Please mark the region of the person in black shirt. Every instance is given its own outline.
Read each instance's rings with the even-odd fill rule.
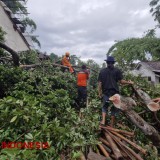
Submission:
[[[123,76],[121,71],[118,68],[114,67],[114,63],[115,63],[114,57],[110,56],[108,56],[106,60],[105,60],[107,64],[107,68],[102,69],[99,74],[98,79],[98,90],[99,98],[103,98],[102,115],[102,122],[101,120],[100,125],[105,125],[106,115],[109,104],[109,97],[113,96],[115,94],[119,94],[119,89],[118,82],[120,82],[122,84],[134,84],[132,83],[134,82],[130,81],[123,80]],[[111,119],[110,126],[112,126],[113,128],[115,121],[115,116],[119,109],[112,107],[111,110]]]

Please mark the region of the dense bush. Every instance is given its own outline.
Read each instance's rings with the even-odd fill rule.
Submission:
[[[81,151],[88,150],[89,146],[95,147],[98,142],[98,138],[99,134],[97,132],[99,125],[101,106],[97,96],[97,84],[95,83],[95,86],[89,86],[89,102],[90,100],[89,107],[81,110],[82,116],[79,116],[79,112],[75,108],[75,100],[77,96],[76,81],[76,77],[67,72],[61,72],[60,68],[56,68],[47,62],[49,65],[41,65],[35,69],[27,70],[29,69],[24,70],[17,68],[11,68],[0,66],[1,75],[0,80],[0,85],[3,92],[0,101],[0,110],[1,114],[0,119],[0,131],[1,135],[0,140],[2,142],[22,142],[26,141],[39,142],[48,142],[50,146],[50,149],[30,150],[26,149],[20,150],[14,150],[2,149],[0,155],[0,159],[15,159],[19,160],[26,159],[32,160],[39,159],[51,159],[58,160],[62,155],[67,157],[65,159],[77,159],[74,157],[79,157]],[[159,90],[148,84],[145,80],[140,77],[134,77],[128,74],[124,78],[133,80],[137,85],[145,90],[152,97],[158,96]],[[145,147],[146,147],[149,142],[140,130],[136,130],[137,139],[137,143]],[[130,123],[122,113],[117,117],[117,121],[121,122],[124,126],[128,126],[128,128],[123,128],[131,130],[136,128]],[[133,94],[131,87],[127,86],[120,87],[122,96],[131,96],[136,100]],[[149,122],[152,122],[152,115],[148,112],[143,118]],[[143,110],[142,104],[139,103],[135,110],[139,112]],[[150,160],[151,158],[155,158],[156,156],[149,155],[146,159]],[[95,75],[95,82],[96,82],[97,77]]]
[[[55,160],[68,149],[66,155],[71,158],[77,151],[84,150],[86,146],[91,145],[95,145],[97,142],[97,134],[95,131],[98,126],[98,118],[99,114],[98,111],[97,106],[92,106],[95,102],[91,103],[91,107],[83,110],[83,120],[79,117],[77,112],[74,107],[74,100],[76,97],[76,80],[74,76],[69,73],[65,73],[61,72],[58,68],[56,69],[51,66],[46,68],[38,68],[33,71],[24,71],[16,69],[14,71],[14,77],[12,74],[13,71],[10,68],[10,72],[6,70],[3,79],[5,79],[3,87],[6,93],[5,98],[0,100],[0,111],[2,116],[0,117],[1,133],[2,135],[0,141],[2,142],[6,141],[7,142],[19,141],[22,142],[26,141],[47,142],[51,145],[50,149],[44,150],[40,150],[32,151],[28,156],[28,151],[15,150],[15,152],[17,159],[40,159],[37,157],[41,157],[41,159],[48,159],[52,157]],[[3,150],[1,153],[1,157],[5,157],[12,158],[15,156],[13,153],[11,157],[11,151],[7,150]],[[9,79],[9,81],[15,81],[8,91],[8,87],[9,85],[6,76],[10,76],[14,79]],[[96,112],[94,111],[97,110],[97,114],[91,114]]]

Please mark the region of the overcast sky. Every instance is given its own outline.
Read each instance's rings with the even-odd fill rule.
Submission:
[[[38,38],[41,44],[41,50],[42,52],[46,51],[48,54],[52,52],[60,56],[64,54],[67,51],[78,56],[83,60],[92,59],[101,64],[106,57],[106,54],[109,48],[113,45],[115,40],[122,40],[127,38],[136,37],[142,37],[142,36],[146,30],[154,28],[156,24],[153,19],[154,19],[149,11],[150,10],[149,3],[152,0],[37,0],[28,0],[27,5],[30,18],[34,20],[37,26],[37,30],[34,34],[39,36]]]

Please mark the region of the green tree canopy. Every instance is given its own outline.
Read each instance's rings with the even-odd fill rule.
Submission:
[[[109,50],[107,54],[108,55],[113,54],[111,55],[115,56],[116,60],[121,67],[122,68],[130,69],[131,68],[134,66],[135,61],[140,60],[138,61],[153,60],[160,60],[160,38],[152,37],[151,37],[147,34],[145,37],[141,38],[131,38],[120,41],[119,41],[112,46]]]

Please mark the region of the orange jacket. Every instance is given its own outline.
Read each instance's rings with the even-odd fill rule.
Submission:
[[[69,57],[63,56],[62,61],[62,65],[69,67],[71,67],[71,65],[68,58]]]
[[[80,86],[87,86],[87,81],[89,78],[89,72],[85,70],[81,70],[83,71],[78,72],[77,79],[77,85]]]

